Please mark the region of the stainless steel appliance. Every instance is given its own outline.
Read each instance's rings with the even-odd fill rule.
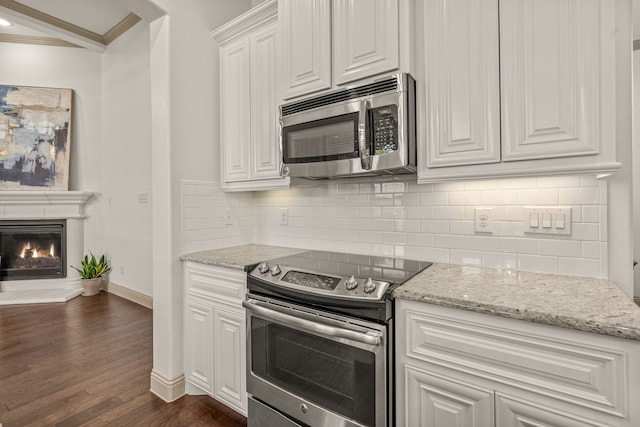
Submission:
[[[415,80],[408,74],[398,74],[369,84],[341,89],[330,93],[282,105],[280,109],[281,147],[283,157],[282,176],[318,178],[408,173],[416,172]]]
[[[248,427],[292,426],[363,426],[380,427],[393,425],[393,303],[391,296],[393,289],[431,264],[413,260],[318,251],[309,251],[262,263],[249,272],[247,284],[248,292],[244,305],[247,309],[248,357],[247,389],[249,394]]]

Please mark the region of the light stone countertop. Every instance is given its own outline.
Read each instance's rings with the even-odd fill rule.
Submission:
[[[296,254],[304,251],[303,249],[289,248],[274,246],[250,244],[245,245],[214,250],[210,250],[185,254],[180,257],[181,260],[188,261],[246,271],[252,266],[260,262],[280,257]]]
[[[614,284],[608,280],[573,276],[525,272],[505,269],[436,263],[396,289],[393,294],[395,298],[416,301],[540,323],[635,340],[640,340],[640,308]]]

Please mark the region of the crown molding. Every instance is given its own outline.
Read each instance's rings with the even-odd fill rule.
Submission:
[[[4,12],[19,24],[50,34],[57,37],[33,37],[19,36],[7,37],[8,35],[0,34],[0,41],[18,43],[24,43],[57,46],[81,47],[100,52],[104,51],[108,45],[140,21],[140,17],[133,13],[128,15],[103,35],[94,32],[22,4],[14,0],[0,0],[0,11]]]
[[[0,33],[0,42],[11,43],[25,44],[67,47],[79,48],[82,47],[58,38],[47,37],[29,36],[6,34]]]
[[[212,31],[210,35],[220,44],[224,43],[230,39],[237,37],[249,32],[257,26],[273,22],[277,22],[278,17],[277,0],[268,0],[251,9],[245,13]]]
[[[122,20],[102,36],[104,44],[108,45],[135,25],[142,19],[134,13],[131,13]]]

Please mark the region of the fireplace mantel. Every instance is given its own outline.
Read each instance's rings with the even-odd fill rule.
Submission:
[[[84,218],[84,206],[94,193],[82,191],[0,191],[0,219],[67,218]]]

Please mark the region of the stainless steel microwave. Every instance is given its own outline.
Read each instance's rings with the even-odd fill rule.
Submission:
[[[315,178],[324,178],[409,173],[416,172],[416,131],[415,80],[407,73],[377,80],[372,83],[342,89],[280,106],[280,142],[283,161],[281,171],[283,176]]]

